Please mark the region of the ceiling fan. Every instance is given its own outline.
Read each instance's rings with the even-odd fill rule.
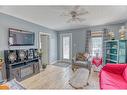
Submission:
[[[88,14],[88,10],[87,12],[84,8],[82,8],[79,6],[73,6],[75,7],[71,7],[70,11],[69,8],[67,11],[63,12],[61,16],[65,16],[68,17],[66,16],[70,17],[67,21],[68,23],[73,22],[82,22],[86,20],[87,19],[85,19],[79,16],[82,16]]]

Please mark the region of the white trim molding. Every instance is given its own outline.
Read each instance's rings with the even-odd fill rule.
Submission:
[[[57,60],[49,63],[52,64],[50,65],[57,63],[59,61]]]

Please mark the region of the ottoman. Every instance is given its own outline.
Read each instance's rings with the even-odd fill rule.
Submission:
[[[84,68],[80,68],[78,69],[76,70],[78,71],[75,71],[72,77],[69,81],[69,83],[73,88],[78,89],[83,89],[85,85],[86,87],[88,84],[89,74],[89,70]]]

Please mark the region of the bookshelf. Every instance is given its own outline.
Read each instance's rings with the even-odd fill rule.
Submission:
[[[121,63],[126,63],[126,40],[107,40],[109,41],[105,41],[105,50],[106,48],[104,55],[105,56],[104,60],[105,64],[108,63],[114,63],[112,64]]]

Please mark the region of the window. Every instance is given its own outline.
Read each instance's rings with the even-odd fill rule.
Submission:
[[[96,56],[97,52],[99,56],[102,56],[102,37],[92,37],[91,41],[92,39],[92,55],[93,57]]]

